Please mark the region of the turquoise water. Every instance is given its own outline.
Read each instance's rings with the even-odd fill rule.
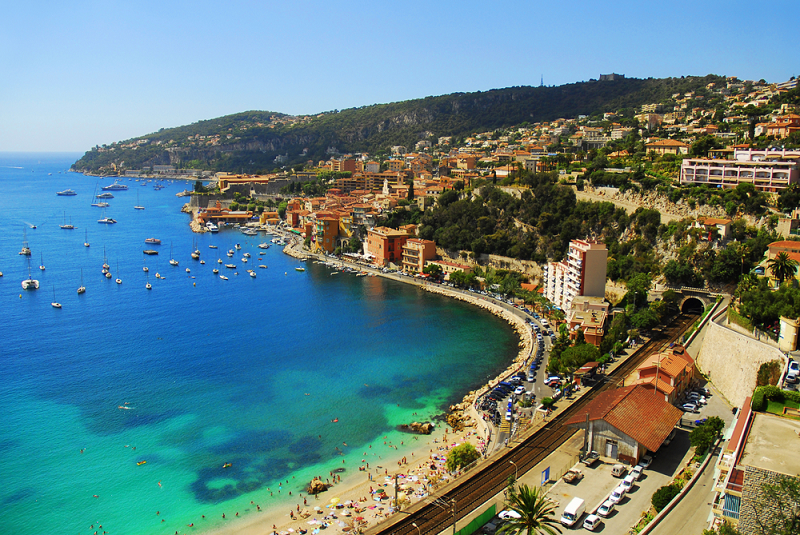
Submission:
[[[0,175],[5,231],[0,234],[0,316],[2,379],[0,383],[0,466],[5,484],[0,489],[0,527],[5,534],[92,533],[100,526],[111,534],[153,534],[215,527],[223,513],[253,514],[250,500],[267,507],[283,501],[290,505],[312,476],[357,464],[367,444],[376,444],[373,453],[390,455],[382,436],[401,441],[396,425],[438,414],[450,403],[503,369],[516,352],[517,339],[506,323],[473,307],[382,278],[331,275],[326,267],[308,263],[304,274],[293,269],[302,264],[272,247],[257,261],[261,236],[249,238],[233,230],[201,235],[190,233],[187,215],[178,211],[187,199],[174,196],[190,184],[176,181],[161,191],[124,179],[130,190],[116,192],[104,214],[119,221],[116,225],[98,225],[104,209],[89,206],[95,187],[112,181],[65,172],[79,154],[0,154]],[[240,274],[224,282],[210,272],[237,241],[243,247],[233,259]],[[25,231],[32,251],[30,266],[41,289],[23,292],[20,283],[29,273],[25,257],[18,255]],[[143,256],[147,237],[160,237],[159,256]],[[120,285],[100,274],[104,255]],[[243,271],[260,263],[268,265],[252,279]],[[194,240],[206,264],[190,259]],[[149,265],[152,290],[147,292],[143,264]],[[59,197],[55,191],[76,189],[77,197]],[[180,267],[168,266],[171,245]],[[248,266],[239,260],[245,251],[253,255]],[[77,230],[62,230],[59,225],[70,220]],[[82,276],[87,293],[76,294]],[[54,295],[64,308],[51,308]],[[82,246],[88,232],[89,248]]]

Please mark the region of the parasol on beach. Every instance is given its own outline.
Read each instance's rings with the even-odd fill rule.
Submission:
[[[335,497],[330,500],[331,505],[332,504],[335,505],[339,503],[341,498]]]

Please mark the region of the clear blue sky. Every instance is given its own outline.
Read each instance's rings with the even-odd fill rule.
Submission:
[[[795,2],[777,0],[761,7],[738,0],[682,1],[656,3],[638,0],[561,2],[530,0],[390,2],[351,0],[218,1],[198,0],[77,0],[14,3],[4,5],[0,49],[0,151],[75,151],[205,119],[252,109],[302,114],[450,93],[537,84],[556,85],[597,78],[600,73],[615,72],[638,78],[717,74],[779,82],[800,74]]]

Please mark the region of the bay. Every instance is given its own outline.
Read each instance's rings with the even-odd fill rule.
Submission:
[[[251,499],[265,506],[293,502],[287,492],[299,493],[312,477],[341,465],[356,467],[364,446],[375,443],[375,454],[392,455],[380,442],[402,441],[397,424],[429,419],[506,367],[516,352],[517,337],[505,322],[475,307],[379,277],[331,276],[327,267],[290,258],[273,245],[259,262],[257,246],[266,236],[247,237],[234,230],[199,235],[192,233],[180,208],[188,199],[174,195],[193,184],[167,181],[159,192],[151,182],[121,179],[128,191],[114,191],[106,210],[90,206],[95,189],[113,181],[66,172],[78,154],[0,154],[0,193],[3,203],[4,232],[0,233],[0,318],[2,379],[0,383],[0,466],[6,483],[0,490],[0,526],[10,533],[93,533],[99,525],[112,534],[169,534],[204,515],[211,520],[235,510],[247,515]],[[20,282],[28,276],[26,257],[18,255],[25,234],[32,250],[29,266],[41,289],[23,292]],[[238,264],[225,281],[212,274],[218,258]],[[144,239],[160,237],[159,256],[143,256]],[[106,257],[114,278],[106,280],[100,269]],[[224,254],[238,242],[242,247],[231,261]],[[206,265],[189,258],[196,244]],[[104,215],[118,220],[114,226],[96,223]],[[67,187],[77,191],[76,197],[55,196]],[[169,266],[170,247],[180,266]],[[244,251],[253,255],[248,265],[241,261]],[[246,268],[257,269],[257,278],[248,277]],[[82,276],[87,292],[78,296]],[[50,307],[54,299],[63,304],[61,310]],[[59,228],[70,221],[76,230]]]

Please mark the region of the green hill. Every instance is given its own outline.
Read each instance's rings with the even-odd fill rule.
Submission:
[[[723,82],[723,78],[713,75],[702,77],[690,77],[655,79],[623,79],[611,81],[591,81],[552,87],[514,87],[481,92],[453,94],[323,113],[314,116],[294,117],[274,112],[250,111],[159,131],[142,137],[92,149],[74,164],[74,170],[99,173],[163,164],[228,171],[264,172],[275,168],[274,158],[279,155],[289,156],[284,165],[326,158],[333,148],[340,153],[359,152],[378,154],[396,144],[412,148],[420,139],[434,139],[440,136],[464,136],[479,132],[517,125],[626,109],[630,112],[643,104],[669,101],[671,94],[702,90],[710,82]]]

